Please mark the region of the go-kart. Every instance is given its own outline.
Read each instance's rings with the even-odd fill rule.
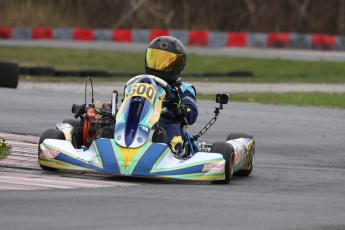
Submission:
[[[174,95],[170,86],[163,80],[151,75],[138,75],[127,82],[124,89],[124,96],[121,106],[117,109],[118,99],[118,92],[114,89],[110,103],[105,103],[98,107],[98,102],[94,103],[92,80],[90,79],[92,90],[92,103],[86,104],[86,82],[85,89],[85,104],[71,106],[75,119],[67,119],[56,125],[56,129],[49,129],[44,132],[39,140],[38,155],[38,162],[42,169],[50,171],[66,170],[103,173],[121,176],[142,177],[201,181],[211,181],[215,183],[229,183],[233,175],[247,176],[252,172],[255,144],[252,136],[244,134],[230,134],[225,142],[207,143],[198,141],[200,137],[214,124],[224,104],[228,102],[228,94],[217,94],[216,101],[219,105],[214,111],[215,115],[205,127],[197,134],[192,136],[185,132],[187,140],[184,144],[184,153],[181,157],[173,153],[165,142],[166,138],[164,129],[158,125],[161,113],[168,112],[164,105],[166,101],[173,99]]]

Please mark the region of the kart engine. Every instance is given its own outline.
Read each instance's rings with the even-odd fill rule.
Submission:
[[[73,142],[76,147],[81,147],[83,146],[88,147],[91,145],[92,141],[98,138],[113,138],[114,135],[115,119],[117,111],[118,93],[115,89],[112,94],[112,99],[111,103],[103,103],[101,107],[98,107],[98,102],[94,103],[93,86],[92,79],[88,77],[85,83],[85,104],[80,105],[74,104],[72,106],[72,113],[74,113],[74,118],[76,119],[80,118],[81,122],[73,127],[75,131],[73,134],[74,138]],[[89,81],[91,84],[91,103],[87,105],[87,84]]]
[[[115,121],[112,115],[111,106],[109,103],[104,103],[101,108],[95,108],[94,104],[88,105],[90,106],[83,111],[84,116],[80,116],[82,120],[82,127],[79,128],[80,132],[77,136],[81,144],[88,148],[91,145],[92,141],[98,138],[113,138],[114,134],[114,129]],[[73,105],[72,112],[77,113],[79,109],[83,107],[78,105]]]

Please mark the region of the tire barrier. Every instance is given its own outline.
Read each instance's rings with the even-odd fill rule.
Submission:
[[[324,50],[334,50],[345,51],[345,36],[326,35],[320,34],[286,33],[249,33],[223,32],[200,30],[176,30],[154,29],[107,29],[97,28],[95,29],[81,28],[14,28],[0,27],[0,39],[29,39],[36,40],[40,39],[51,40],[95,41],[109,41],[131,43],[148,43],[157,36],[163,36],[168,35],[173,36],[180,40],[185,45],[190,46],[213,47],[240,47],[263,48],[307,49]]]
[[[54,76],[55,74],[55,69],[52,67],[19,67],[19,74],[22,75],[26,75],[43,76]]]
[[[89,77],[87,76],[96,77],[130,77],[142,74],[143,73],[129,72],[109,72],[105,70],[89,69],[91,70],[56,70],[52,67],[19,67],[19,73],[22,75],[43,76],[67,77]],[[184,73],[183,76],[188,77],[254,77],[254,73],[250,71],[230,71],[223,73],[216,72],[202,73]]]
[[[16,62],[8,61],[0,61],[0,87],[15,88],[17,88],[19,76],[19,68],[17,63]]]

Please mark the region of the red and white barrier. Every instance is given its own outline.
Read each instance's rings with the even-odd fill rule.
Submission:
[[[98,29],[76,28],[41,28],[37,27],[31,28],[14,28],[0,27],[0,39],[30,39],[35,40],[39,39],[52,40],[96,41],[97,40],[132,43],[147,43],[156,37],[168,35],[176,37],[183,43],[188,46],[217,47],[251,47],[262,48],[269,47],[273,48],[300,49],[333,50],[345,51],[345,36],[313,34],[291,33],[248,33],[226,32],[220,32],[201,30],[189,30],[141,29]]]

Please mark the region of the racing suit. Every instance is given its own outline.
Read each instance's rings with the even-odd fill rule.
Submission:
[[[174,154],[180,155],[183,151],[184,144],[186,140],[186,137],[183,130],[183,125],[190,125],[194,124],[197,118],[198,114],[198,110],[196,102],[196,92],[194,86],[182,82],[175,85],[171,88],[177,92],[179,97],[181,101],[181,105],[184,111],[183,114],[177,113],[172,109],[168,108],[169,112],[162,114],[160,121],[160,125],[166,130],[167,143]]]

